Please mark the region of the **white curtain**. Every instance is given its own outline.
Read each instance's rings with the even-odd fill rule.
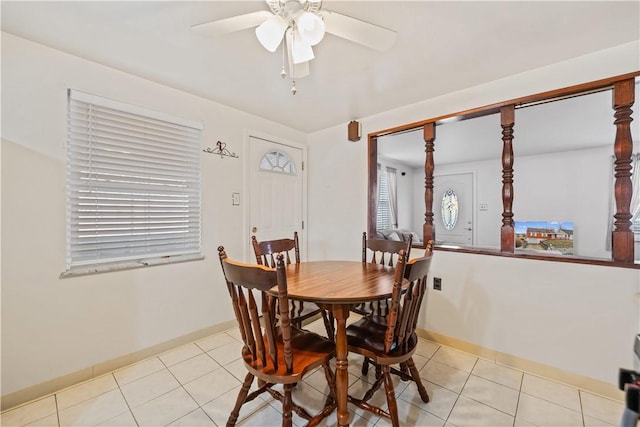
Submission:
[[[387,167],[386,169],[388,190],[389,200],[390,218],[392,225],[393,223],[394,228],[398,228],[398,214],[397,191],[397,180],[396,169]]]
[[[632,156],[632,174],[631,178],[632,184],[632,196],[630,204],[630,212],[632,216],[631,220],[632,224],[632,230],[635,230],[633,224],[639,218],[640,214],[640,153],[637,153]],[[607,239],[606,246],[607,250],[611,250],[611,240],[614,227],[616,209],[615,198],[615,156],[613,160],[610,177],[611,177],[611,194],[609,206],[609,215]]]

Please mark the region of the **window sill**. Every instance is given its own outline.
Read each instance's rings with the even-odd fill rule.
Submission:
[[[59,279],[90,275],[118,271],[128,270],[153,266],[193,261],[204,260],[203,254],[190,254],[188,255],[182,255],[166,257],[159,257],[136,261],[127,261],[101,265],[91,265],[78,267],[61,272]]]

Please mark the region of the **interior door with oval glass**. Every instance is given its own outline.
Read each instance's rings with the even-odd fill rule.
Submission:
[[[474,245],[473,234],[473,190],[474,180],[473,173],[434,175],[434,194],[433,207],[436,242],[440,244],[455,244],[469,246]]]
[[[249,220],[251,234],[255,234],[259,241],[293,237],[294,231],[298,231],[300,248],[303,248],[303,169],[302,165],[303,153],[301,148],[269,141],[251,136],[249,140],[250,164],[249,182],[250,198]],[[250,259],[254,256],[250,246]]]

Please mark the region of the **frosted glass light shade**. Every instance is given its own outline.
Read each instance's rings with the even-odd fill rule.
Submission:
[[[316,14],[309,12],[302,12],[296,19],[296,26],[300,35],[310,46],[314,46],[322,40],[325,34],[325,25],[323,20]]]
[[[279,15],[274,15],[258,26],[255,31],[256,36],[265,49],[271,52],[274,52],[280,44],[287,28],[287,24],[283,18]]]
[[[293,63],[297,64],[309,61],[315,57],[311,46],[301,37],[297,31],[296,32],[295,37],[288,36],[287,41],[291,46],[291,55]],[[288,35],[293,33],[289,30]]]

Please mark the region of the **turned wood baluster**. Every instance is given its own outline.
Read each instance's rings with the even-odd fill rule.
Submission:
[[[634,103],[634,78],[615,83],[613,93],[613,103],[616,131],[614,146],[615,159],[615,193],[616,209],[614,227],[612,235],[612,257],[614,261],[634,263],[634,236],[631,230],[631,219],[630,204],[633,191],[631,177],[633,143],[630,128],[632,110],[631,108]]]
[[[369,156],[368,160],[369,164],[369,188],[368,201],[369,199],[368,212],[368,229],[367,231],[370,238],[373,238],[376,234],[378,192],[377,183],[377,136],[370,136],[368,148]]]
[[[425,167],[425,222],[423,226],[423,241],[426,242],[435,239],[435,230],[433,220],[434,215],[433,211],[434,185],[434,152],[435,130],[435,122],[424,124],[424,136],[426,156]]]
[[[503,211],[502,215],[501,240],[501,251],[514,253],[515,241],[513,215],[512,209],[513,199],[513,161],[514,159],[512,143],[513,139],[514,115],[515,105],[508,105],[500,108],[501,120],[503,148],[502,155],[502,176],[503,180],[502,193]]]

